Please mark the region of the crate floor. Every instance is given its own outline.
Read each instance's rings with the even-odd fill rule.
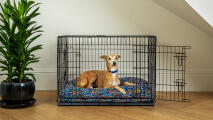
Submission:
[[[86,103],[91,102],[95,103],[100,102],[109,103],[113,103],[117,102],[122,103],[136,103],[144,101],[153,101],[154,95],[152,93],[152,88],[148,83],[146,80],[140,78],[132,77],[127,77],[123,78],[120,78],[121,82],[127,82],[136,83],[136,85],[132,86],[127,86],[125,85],[120,87],[123,88],[126,92],[128,94],[123,94],[117,90],[112,88],[112,89],[101,88],[93,89],[80,88],[75,86],[75,80],[73,80],[69,81],[67,85],[65,85],[65,88],[59,91],[59,97],[60,101],[67,102],[74,102],[72,103],[81,102]]]

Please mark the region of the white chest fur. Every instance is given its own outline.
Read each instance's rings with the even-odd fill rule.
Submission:
[[[120,84],[120,82],[116,80],[117,73],[112,73],[113,79],[112,87],[113,86],[121,85]]]

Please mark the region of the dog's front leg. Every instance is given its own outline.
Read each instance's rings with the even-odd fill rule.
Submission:
[[[121,85],[125,85],[129,86],[136,85],[135,83],[126,82],[122,82]],[[117,82],[118,80],[120,84],[120,80],[117,74],[116,78]]]
[[[123,82],[122,85],[132,86],[137,84],[134,83],[126,82],[125,82]]]
[[[121,93],[126,94],[125,90],[119,87],[120,86],[115,86],[113,87],[121,92]]]

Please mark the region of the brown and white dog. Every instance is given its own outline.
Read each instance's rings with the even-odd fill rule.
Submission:
[[[102,55],[100,58],[105,60],[106,62],[106,64],[107,70],[94,70],[83,72],[78,78],[77,86],[83,88],[114,88],[120,91],[121,93],[126,94],[125,90],[119,87],[120,83],[121,85],[119,78],[117,74],[118,70],[118,68],[117,63],[120,58],[120,55],[112,55],[106,56],[108,55]],[[128,85],[135,85],[134,83],[124,82],[121,84]]]

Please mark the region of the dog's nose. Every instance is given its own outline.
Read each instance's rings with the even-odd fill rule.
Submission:
[[[114,67],[116,64],[116,62],[113,62]]]

